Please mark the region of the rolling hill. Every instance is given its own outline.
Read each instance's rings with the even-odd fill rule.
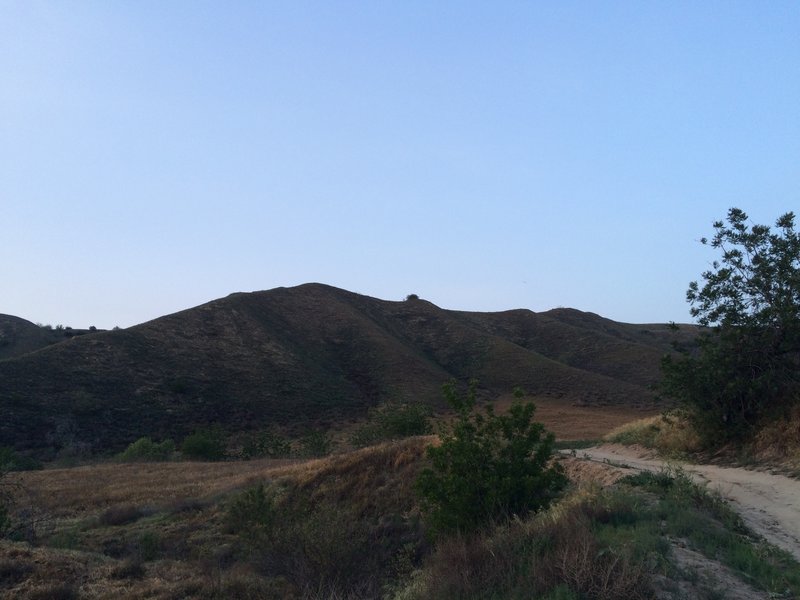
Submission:
[[[648,406],[656,402],[649,386],[657,380],[659,359],[669,348],[674,335],[666,325],[632,325],[613,322],[593,314],[566,309],[537,313],[525,310],[485,313],[444,310],[424,300],[383,301],[317,283],[253,293],[239,293],[123,330],[77,336],[0,361],[0,443],[46,456],[68,447],[98,452],[116,450],[142,435],[178,438],[200,425],[218,423],[228,430],[252,429],[273,424],[301,429],[364,416],[369,407],[390,400],[420,400],[437,405],[443,381],[477,378],[486,397],[500,395],[519,385],[533,395],[565,398],[578,403]]]
[[[91,330],[59,326],[55,328],[51,326],[40,326],[18,317],[4,314],[0,314],[0,360],[16,357],[60,342],[72,337],[87,334]]]

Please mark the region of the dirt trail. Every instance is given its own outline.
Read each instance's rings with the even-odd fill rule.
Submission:
[[[750,528],[771,543],[791,553],[796,559],[800,561],[800,481],[779,475],[744,469],[682,463],[671,463],[654,457],[641,449],[618,445],[604,445],[577,451],[578,457],[587,457],[593,461],[623,465],[639,470],[659,470],[669,464],[678,464],[698,482],[708,484],[709,489],[718,491],[740,515]]]

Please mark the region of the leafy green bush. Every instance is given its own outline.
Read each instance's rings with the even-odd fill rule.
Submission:
[[[440,434],[441,445],[428,447],[427,454],[431,465],[420,473],[416,485],[425,512],[433,532],[474,530],[494,520],[520,515],[546,507],[566,485],[567,480],[560,465],[550,463],[553,453],[554,435],[545,432],[543,424],[532,421],[536,406],[531,403],[520,403],[522,392],[515,389],[516,400],[506,415],[495,415],[492,405],[487,405],[484,416],[475,409],[476,382],[472,381],[466,395],[460,396],[452,382],[442,388],[447,401],[457,413],[457,420]]]
[[[226,454],[226,444],[224,434],[220,428],[216,427],[199,429],[185,438],[182,443],[181,448],[181,452],[184,458],[199,460],[214,461],[218,461],[224,459]]]
[[[42,464],[34,458],[25,456],[19,454],[11,448],[6,446],[0,446],[0,471],[18,471],[37,470],[42,469]]]
[[[159,443],[154,442],[148,437],[142,437],[132,443],[121,453],[117,455],[117,459],[124,462],[151,461],[165,461],[170,459],[175,450],[175,443],[170,439],[165,440]]]
[[[382,583],[377,575],[381,570],[380,557],[385,541],[372,536],[367,522],[349,510],[324,502],[311,505],[302,501],[290,501],[275,496],[275,492],[261,484],[243,492],[232,501],[228,509],[228,524],[231,531],[238,534],[244,543],[244,547],[262,574],[272,577],[284,577],[308,597],[332,597],[379,597]]]
[[[362,447],[377,443],[381,441],[432,433],[432,428],[430,422],[431,410],[429,406],[421,403],[387,403],[370,410],[369,422],[358,429],[351,438],[351,443],[357,447]]]
[[[246,460],[259,457],[280,458],[289,456],[291,452],[291,444],[289,440],[278,433],[274,431],[265,431],[245,437],[242,447],[241,456]]]
[[[452,535],[440,540],[431,556],[425,562],[425,567],[396,598],[419,600],[431,598],[457,598],[461,600],[513,599],[570,600],[587,599],[619,600],[644,600],[654,598],[648,575],[648,550],[661,539],[656,529],[652,538],[637,541],[629,536],[603,541],[598,538],[598,529],[630,532],[634,527],[611,525],[629,511],[632,499],[618,498],[596,488],[595,492],[580,491],[550,510],[520,519],[514,519],[472,535]]]
[[[328,455],[331,451],[333,444],[331,439],[327,433],[320,431],[312,431],[303,437],[300,441],[302,455],[308,457],[320,457]]]

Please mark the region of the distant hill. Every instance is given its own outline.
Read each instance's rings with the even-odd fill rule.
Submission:
[[[444,310],[424,300],[385,301],[318,284],[250,293],[239,293],[123,330],[77,336],[0,362],[0,443],[45,455],[67,445],[99,451],[116,450],[142,435],[179,438],[197,426],[214,422],[234,431],[276,424],[301,428],[364,416],[368,408],[386,400],[420,400],[434,404],[440,402],[440,385],[448,379],[478,378],[484,395],[493,396],[521,386],[534,395],[561,397],[580,403],[652,405],[655,399],[648,387],[658,379],[660,357],[669,350],[672,334],[666,325],[633,325],[614,322],[592,314],[566,309],[537,313],[525,310],[483,313]]]
[[[0,360],[17,357],[60,342],[75,336],[89,333],[89,330],[64,327],[41,326],[15,316],[0,314]]]

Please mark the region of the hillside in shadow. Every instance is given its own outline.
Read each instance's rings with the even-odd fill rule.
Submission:
[[[369,407],[391,400],[419,400],[439,406],[441,383],[452,378],[462,381],[477,377],[483,397],[496,397],[519,385],[535,396],[563,398],[576,403],[643,406],[655,403],[650,387],[659,377],[659,362],[675,335],[666,325],[633,325],[613,322],[593,314],[566,309],[537,313],[525,310],[490,313],[448,311],[419,298],[393,303],[319,284],[250,293],[239,293],[123,330],[78,335],[0,362],[0,443],[46,456],[69,446],[94,452],[119,449],[142,435],[179,438],[201,424],[218,423],[228,430],[248,430],[275,424],[300,430],[364,416]]]

